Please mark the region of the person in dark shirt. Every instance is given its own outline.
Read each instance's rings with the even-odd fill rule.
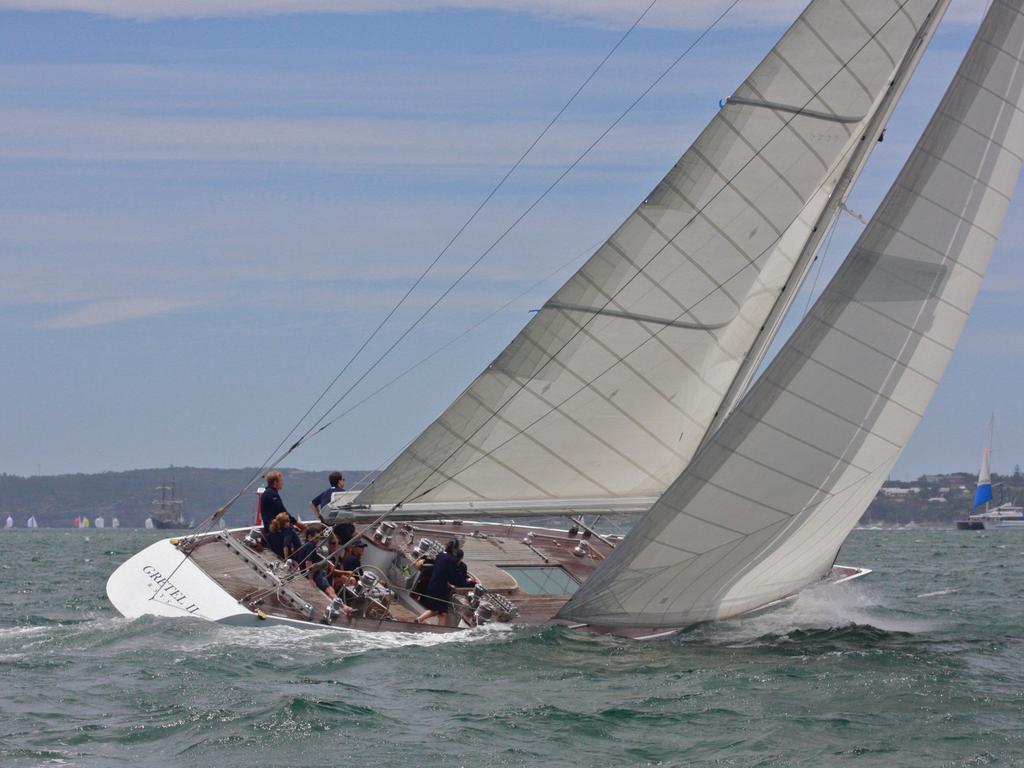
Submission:
[[[462,551],[456,538],[448,542],[445,551],[437,555],[426,590],[426,594],[419,601],[428,609],[416,619],[417,623],[422,623],[434,616],[438,616],[438,623],[443,626],[447,621],[447,615],[451,604],[452,586],[467,586],[463,582],[469,576],[462,577],[457,569],[457,564],[462,558]]]
[[[323,557],[319,551],[317,538],[320,531],[313,530],[308,525],[305,534],[306,541],[292,554],[292,559],[299,568],[301,572],[307,575],[319,589],[332,599],[337,596],[333,586],[333,578],[335,569],[329,558]],[[337,548],[337,542],[332,536],[328,540],[329,552]]]
[[[300,542],[287,512],[282,512],[272,520],[268,531],[263,535],[268,547],[283,559],[287,559],[300,548]]]
[[[329,474],[329,487],[310,501],[310,507],[319,518],[322,509],[330,503],[335,493],[343,493],[345,489],[345,479],[341,471],[335,471]],[[344,548],[344,556],[348,556],[350,543],[356,537],[356,530],[355,525],[349,522],[345,522],[333,525],[334,534],[338,539],[340,546]]]
[[[292,524],[301,527],[297,520],[288,512],[280,495],[280,490],[284,485],[283,475],[276,470],[266,473],[266,487],[260,498],[260,515],[265,532],[269,531],[271,522],[280,514],[287,514]]]
[[[319,516],[320,510],[331,502],[334,493],[343,493],[345,489],[345,480],[343,474],[339,471],[335,471],[329,474],[329,488],[318,495],[310,501],[310,505],[314,513]]]
[[[361,558],[366,546],[365,542],[360,539],[352,542],[349,548],[349,553],[344,559],[342,565],[342,570],[347,571],[354,571],[361,567]]]

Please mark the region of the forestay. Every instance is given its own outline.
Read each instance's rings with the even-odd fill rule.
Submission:
[[[834,279],[775,359],[727,421],[627,538],[562,611],[562,618],[608,625],[676,626],[734,615],[798,591],[827,573],[843,541],[881,485],[921,417],[945,369],[977,293],[1019,176],[1024,148],[1024,0],[995,0],[945,97],[903,170]]]
[[[793,268],[875,110],[929,13],[945,2],[914,0],[849,3],[842,0],[814,0],[670,172],[614,234],[546,304],[495,361],[359,496],[359,503],[636,496],[661,493],[692,458],[733,379],[792,274]]]

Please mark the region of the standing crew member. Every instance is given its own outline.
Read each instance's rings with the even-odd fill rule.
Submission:
[[[329,474],[329,488],[324,491],[310,501],[310,506],[316,515],[322,519],[320,511],[331,502],[334,494],[345,492],[345,479],[341,471],[335,471]],[[347,547],[355,535],[355,525],[346,521],[333,526],[334,533],[342,547]]]
[[[260,496],[259,512],[265,533],[270,531],[270,523],[279,514],[287,514],[292,524],[301,530],[303,526],[288,512],[280,495],[280,490],[283,486],[284,480],[281,472],[275,470],[267,473],[266,478],[266,488]]]

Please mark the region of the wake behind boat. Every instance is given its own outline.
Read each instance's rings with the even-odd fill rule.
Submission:
[[[993,3],[940,105],[899,176],[833,279],[756,382],[750,383],[812,262],[948,4],[927,0],[860,4],[814,0],[656,188],[464,393],[361,492],[334,505],[337,517],[369,522],[363,567],[331,599],[281,559],[265,555],[260,530],[197,535],[157,543],[122,565],[107,582],[110,599],[124,615],[186,615],[236,623],[318,623],[342,629],[440,631],[492,621],[552,622],[641,638],[760,610],[823,580],[852,578],[864,571],[834,566],[840,547],[893,467],[938,385],[973,304],[1019,176],[1024,149],[1024,0]],[[410,584],[416,557],[443,545],[452,532],[480,586],[441,628],[409,621],[424,604]],[[580,516],[630,508],[642,515],[623,540],[599,537]],[[574,517],[577,533],[506,523],[455,523],[470,517],[540,517]]]

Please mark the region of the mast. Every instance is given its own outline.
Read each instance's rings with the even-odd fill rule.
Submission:
[[[790,279],[784,287],[724,397],[721,406],[707,430],[701,443],[701,448],[732,411],[749,386],[815,260],[822,240],[845,205],[849,192],[865,166],[892,113],[947,9],[950,0],[938,0],[911,45],[890,85],[881,96],[879,106],[865,127],[859,143],[853,151],[851,160],[838,179],[829,202],[814,223],[812,233],[800,253]]]

